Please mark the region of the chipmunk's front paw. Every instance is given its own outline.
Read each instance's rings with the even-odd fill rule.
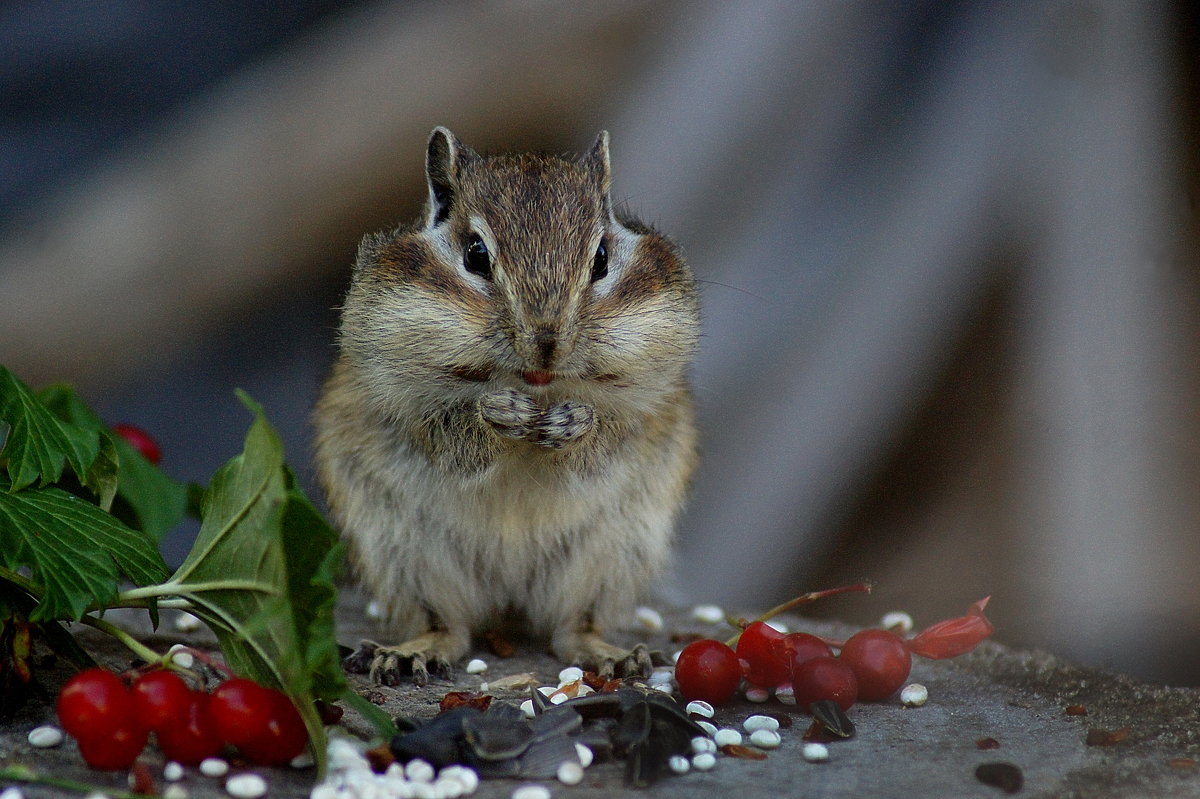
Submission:
[[[594,427],[594,412],[591,406],[582,403],[564,402],[547,408],[537,419],[534,428],[534,435],[530,440],[543,446],[556,449],[587,434]]]
[[[514,389],[502,389],[482,396],[479,401],[479,408],[483,419],[500,435],[517,440],[529,440],[535,433],[535,426],[543,411],[534,399]]]
[[[452,675],[454,663],[462,657],[463,649],[456,639],[444,631],[429,631],[423,635],[395,646],[384,646],[369,640],[362,641],[356,651],[343,660],[343,667],[350,673],[369,673],[373,681],[382,685],[392,686],[399,685],[408,677],[416,685],[426,685],[431,672],[438,676],[449,679]]]

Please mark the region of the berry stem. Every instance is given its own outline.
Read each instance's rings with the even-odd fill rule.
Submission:
[[[739,623],[739,627],[743,628],[749,624],[760,621],[765,622],[778,615],[799,606],[830,596],[853,592],[870,593],[871,587],[870,582],[845,586],[805,593],[772,608],[750,622]],[[735,647],[741,632],[730,638],[725,644],[731,648]]]
[[[103,619],[85,614],[79,621],[84,624],[111,635],[122,643],[138,657],[148,663],[162,661],[162,656],[139,642],[128,633],[115,625]]]

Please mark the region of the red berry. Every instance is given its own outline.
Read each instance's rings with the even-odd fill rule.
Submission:
[[[747,664],[745,676],[748,682],[759,687],[772,688],[790,679],[790,662],[785,643],[785,636],[764,622],[756,621],[747,626],[738,638],[736,655]]]
[[[675,667],[675,677],[681,693],[688,700],[700,699],[715,705],[726,703],[741,684],[742,668],[735,651],[719,641],[705,639],[692,642],[685,647],[678,656]]]
[[[186,683],[175,673],[164,670],[156,670],[142,675],[133,682],[131,689],[134,713],[144,728],[156,731],[181,719],[186,713],[191,693]]]
[[[156,730],[158,745],[164,756],[186,765],[194,765],[219,753],[225,742],[214,732],[209,723],[206,708],[210,697],[201,691],[190,692],[185,712],[173,722]]]
[[[102,668],[89,668],[75,675],[61,689],[57,702],[57,713],[63,728],[71,735],[79,739],[103,736],[120,727],[130,727],[137,726],[133,715],[130,691],[119,676]]]
[[[281,692],[268,689],[271,695],[271,701],[265,734],[252,741],[246,741],[239,745],[239,749],[251,762],[261,765],[281,765],[287,763],[302,752],[308,742],[307,730],[299,713],[289,697]]]
[[[122,770],[130,768],[144,748],[148,737],[149,732],[131,720],[107,729],[103,733],[77,738],[81,756],[91,767],[102,770]]]
[[[837,658],[829,656],[819,656],[802,663],[796,670],[793,681],[794,692],[797,705],[806,709],[815,701],[826,699],[835,701],[844,711],[852,707],[857,697],[857,681],[853,671]]]
[[[211,693],[206,711],[210,727],[221,739],[240,748],[249,743],[266,736],[272,705],[271,690],[249,679],[235,677],[225,681]]]
[[[903,685],[911,670],[911,653],[903,640],[889,631],[874,629],[859,631],[847,640],[841,650],[840,659],[853,670],[858,682],[858,699],[865,701],[880,701],[890,696]]]
[[[833,652],[827,643],[817,636],[801,632],[788,633],[784,638],[784,647],[788,654],[788,665],[790,673],[794,679],[795,670],[803,663],[815,657],[826,656],[832,656]]]
[[[127,424],[116,424],[111,428],[142,454],[145,459],[156,466],[161,460],[161,451],[158,445],[148,433],[140,428]]]

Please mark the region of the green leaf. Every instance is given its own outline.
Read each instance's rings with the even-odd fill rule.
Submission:
[[[12,491],[7,481],[0,477],[0,566],[13,571],[28,566],[31,582],[42,589],[41,600],[29,618],[33,621],[60,619],[78,620],[90,605],[103,607],[112,602],[118,591],[121,574],[140,586],[158,582],[166,577],[168,570],[153,540],[143,532],[129,528],[91,503],[60,489],[52,487]]]
[[[131,514],[122,514],[119,506],[116,512],[121,518],[147,532],[157,541],[178,524],[186,513],[188,487],[172,479],[150,462],[121,436],[115,433],[83,403],[69,386],[55,385],[43,389],[38,395],[44,404],[61,419],[83,429],[97,431],[102,441],[101,454],[91,472],[112,468],[112,488]],[[107,509],[111,508],[111,491],[107,505],[97,486],[104,487],[103,472],[97,476],[96,487],[84,480],[101,498],[100,506]]]
[[[242,452],[215,473],[201,505],[202,525],[192,550],[170,581],[176,592],[192,601],[196,612],[214,628],[226,660],[236,673],[280,687],[293,698],[309,730],[319,764],[324,764],[323,730],[312,705],[313,696],[336,697],[345,689],[333,633],[334,570],[342,553],[333,530],[296,486],[284,464],[282,443],[257,404],[243,394],[242,401],[255,415]],[[225,580],[271,586],[271,591],[212,588]],[[188,585],[209,586],[206,590],[189,591]]]
[[[100,453],[99,435],[93,430],[86,430],[61,420],[51,413],[31,390],[5,367],[0,366],[0,419],[10,427],[3,449],[12,492],[38,482],[43,487],[61,479],[65,460],[81,481],[86,483],[89,471]]]

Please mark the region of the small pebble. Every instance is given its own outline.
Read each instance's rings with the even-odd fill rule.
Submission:
[[[688,714],[695,714],[700,715],[706,718],[713,718],[715,711],[711,704],[703,700],[693,700],[688,703],[685,709]]]
[[[778,732],[768,729],[756,729],[750,736],[750,743],[758,748],[767,749],[774,749],[779,747],[781,743],[781,737]]]
[[[829,750],[826,745],[818,742],[810,742],[803,745],[802,750],[802,755],[807,762],[823,762],[829,760]]]
[[[775,697],[781,704],[795,706],[796,702],[793,684],[789,683],[782,684],[775,689]]]
[[[184,767],[179,762],[173,761],[169,761],[164,765],[163,772],[163,778],[169,782],[173,782],[182,779],[184,772]]]
[[[635,609],[635,619],[644,627],[650,631],[656,632],[662,630],[664,626],[664,621],[662,615],[657,611],[648,607],[642,606]]]
[[[707,604],[705,605],[698,605],[693,608],[692,613],[693,618],[698,621],[711,624],[716,624],[722,622],[725,618],[725,614],[722,608],[716,605]]]
[[[480,674],[488,670],[488,664],[484,660],[476,658],[468,662],[465,668],[466,673],[473,674]]]
[[[900,694],[900,699],[902,704],[907,707],[919,707],[925,704],[928,699],[928,691],[926,687],[918,683],[914,683],[908,685],[903,688]]]
[[[671,755],[668,760],[668,766],[675,774],[683,774],[690,770],[691,763],[687,758],[681,755]]]
[[[202,621],[196,615],[181,610],[174,618],[173,625],[177,631],[187,633],[194,632],[200,629],[202,625]]]
[[[225,784],[225,791],[236,799],[257,799],[265,795],[268,787],[264,778],[256,773],[242,773],[229,777]]]
[[[50,748],[59,746],[64,741],[64,734],[59,728],[49,725],[45,725],[36,727],[29,732],[27,736],[28,743],[37,748]]]
[[[199,769],[204,776],[215,777],[221,777],[228,773],[229,769],[229,763],[223,759],[214,757],[203,759],[199,765]]]
[[[556,772],[556,778],[562,783],[566,785],[576,785],[583,781],[584,773],[583,767],[580,763],[571,761],[564,761],[558,768]]]
[[[559,684],[560,686],[581,680],[584,676],[581,668],[572,665],[561,670],[558,675]]]
[[[526,717],[531,719],[535,717],[536,713],[534,707],[532,699],[528,700],[524,700],[519,707]]]
[[[743,723],[743,728],[746,732],[751,733],[760,730],[765,730],[774,731],[778,730],[780,725],[778,719],[769,716],[756,714],[747,717]]]
[[[418,758],[409,761],[405,766],[405,775],[409,781],[424,783],[431,783],[435,779],[436,771],[432,765],[428,762]]]
[[[697,754],[710,753],[715,753],[717,750],[717,744],[710,738],[701,736],[697,736],[691,739],[691,746],[693,753]]]
[[[511,793],[511,799],[551,799],[552,795],[550,790],[545,786],[538,784],[526,784],[518,787]]]
[[[755,703],[764,703],[770,698],[770,690],[756,686],[748,686],[745,691],[745,696],[748,701]]]
[[[715,725],[709,722],[697,719],[696,724],[706,731],[710,736],[715,736],[717,729]]]
[[[742,734],[736,730],[729,728],[721,728],[713,735],[713,739],[718,748],[728,745],[742,745]]]
[[[887,630],[893,630],[902,633],[910,632],[913,628],[914,622],[910,614],[903,611],[893,611],[885,614],[882,618],[880,624],[881,628]]]
[[[581,766],[585,769],[591,765],[594,759],[594,753],[589,747],[576,741],[575,747]]]
[[[696,754],[692,759],[692,766],[698,770],[703,771],[707,771],[713,768],[716,763],[716,756],[712,753],[705,752]]]
[[[182,785],[177,783],[173,783],[166,786],[162,795],[163,799],[188,799],[188,794],[187,789]]]

